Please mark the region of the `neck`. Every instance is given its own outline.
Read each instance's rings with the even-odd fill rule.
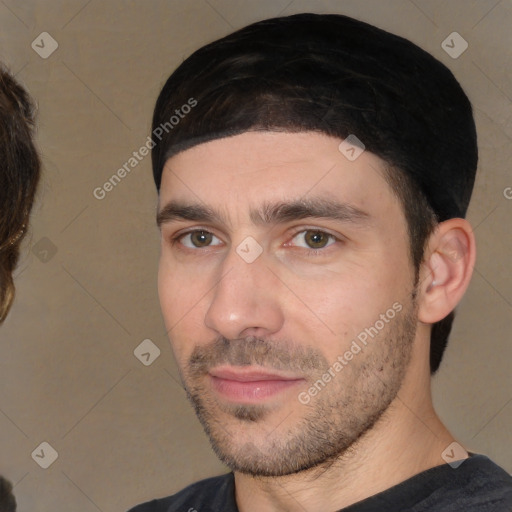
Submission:
[[[441,456],[442,452],[454,439],[435,413],[431,398],[429,369],[415,367],[414,362],[409,368],[403,384],[398,395],[375,425],[358,439],[349,449],[328,465],[320,466],[298,473],[281,477],[256,477],[235,472],[236,498],[240,512],[254,512],[264,510],[271,512],[286,512],[300,510],[311,512],[338,510],[385,490],[423,471],[445,463]]]

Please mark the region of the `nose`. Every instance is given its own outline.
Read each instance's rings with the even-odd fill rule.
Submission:
[[[280,281],[266,264],[264,253],[251,263],[247,263],[233,248],[224,260],[220,270],[222,274],[214,290],[213,296],[205,316],[205,325],[219,334],[229,339],[240,339],[248,336],[265,337],[277,332],[282,328],[284,321],[284,313],[279,299],[280,295],[278,292]]]

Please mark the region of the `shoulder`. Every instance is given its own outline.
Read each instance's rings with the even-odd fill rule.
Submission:
[[[464,460],[460,465],[454,466],[447,464],[432,469],[419,476],[417,482],[425,491],[424,502],[425,510],[434,510],[456,512],[510,512],[512,508],[512,477],[504,470],[486,456],[472,453],[469,458]],[[420,505],[419,510],[423,510]]]
[[[234,494],[234,478],[232,473],[220,476],[206,479],[190,485],[177,493],[171,496],[165,498],[157,499],[144,503],[133,508],[128,512],[205,512],[222,510],[228,512],[237,512]]]
[[[466,487],[468,498],[468,504],[471,503],[475,510],[489,511],[496,512],[512,510],[512,476],[499,466],[487,457],[483,455],[473,455],[458,468],[454,471],[455,483],[457,480],[457,473],[458,469],[463,469],[467,461],[468,463],[464,471],[460,473],[461,487]]]
[[[402,512],[512,512],[512,477],[505,471],[484,455],[470,454],[471,456],[460,464],[445,464],[437,466],[416,475],[393,487],[359,502],[344,509],[343,512],[381,512],[385,511]]]

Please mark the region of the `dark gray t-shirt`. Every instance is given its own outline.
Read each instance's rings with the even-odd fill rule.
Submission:
[[[435,467],[414,476],[395,486],[343,509],[339,512],[512,512],[512,477],[484,455],[471,454],[456,470],[447,464]],[[200,481],[187,487],[173,496],[155,500],[132,508],[129,512],[238,512],[235,499],[233,473]]]

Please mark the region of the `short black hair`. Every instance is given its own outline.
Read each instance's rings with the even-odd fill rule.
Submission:
[[[264,130],[292,132],[314,131],[344,139],[354,133],[367,149],[387,163],[386,179],[401,201],[409,229],[412,262],[418,275],[426,241],[438,222],[466,215],[474,183],[478,157],[475,123],[470,102],[450,70],[431,55],[409,41],[368,24],[343,15],[304,13],[260,21],[200,48],[183,62],[170,76],[158,97],[153,116],[153,133],[159,140],[152,149],[153,177],[159,191],[164,164],[171,156],[200,143],[249,131]],[[437,371],[445,349],[454,316],[454,311],[432,327],[430,364],[432,373]]]

